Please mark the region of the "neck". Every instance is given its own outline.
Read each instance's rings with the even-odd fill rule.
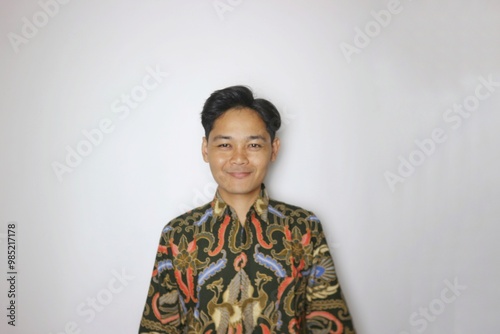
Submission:
[[[246,194],[242,195],[236,194],[232,194],[230,195],[223,192],[219,191],[219,194],[226,204],[235,210],[236,213],[241,224],[244,225],[246,220],[247,213],[248,213],[252,205],[254,204],[258,197],[260,192],[260,187],[257,191],[251,194]]]

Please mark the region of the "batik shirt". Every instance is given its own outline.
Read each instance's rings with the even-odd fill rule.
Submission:
[[[160,241],[139,333],[191,333],[195,334],[250,333],[355,333],[347,306],[343,298],[333,263],[320,222],[314,214],[301,208],[270,199],[263,184],[260,195],[248,212],[245,223],[241,224],[234,210],[225,203],[217,192],[212,202],[192,210],[169,222],[163,230]]]

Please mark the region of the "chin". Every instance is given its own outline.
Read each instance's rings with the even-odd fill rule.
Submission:
[[[253,193],[256,189],[260,189],[260,187],[244,186],[231,186],[226,188],[225,187],[225,191],[230,194],[239,195],[243,195]]]

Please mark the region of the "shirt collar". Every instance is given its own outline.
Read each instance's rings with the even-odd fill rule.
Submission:
[[[266,189],[264,183],[262,183],[260,192],[258,197],[255,201],[250,210],[253,208],[258,215],[262,220],[267,221],[267,216],[269,201],[269,197]],[[230,208],[228,204],[224,201],[220,195],[218,189],[211,204],[213,210],[213,214],[215,218],[223,216],[226,211]]]

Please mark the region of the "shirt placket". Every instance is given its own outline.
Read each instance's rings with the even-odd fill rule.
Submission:
[[[249,221],[250,213],[246,216],[246,221],[242,225],[238,218],[237,221],[240,229],[238,238],[239,244],[240,252],[238,256],[241,258],[243,257],[247,258],[246,249],[245,245],[247,244],[248,238],[247,228],[249,227]],[[244,301],[248,296],[247,295],[248,291],[244,291],[245,287],[244,280],[244,274],[242,271],[246,272],[246,265],[241,268],[239,275],[239,293],[238,302],[241,308]],[[242,311],[242,322],[241,326],[243,327],[243,323],[245,323],[245,315],[242,308],[241,313]]]

